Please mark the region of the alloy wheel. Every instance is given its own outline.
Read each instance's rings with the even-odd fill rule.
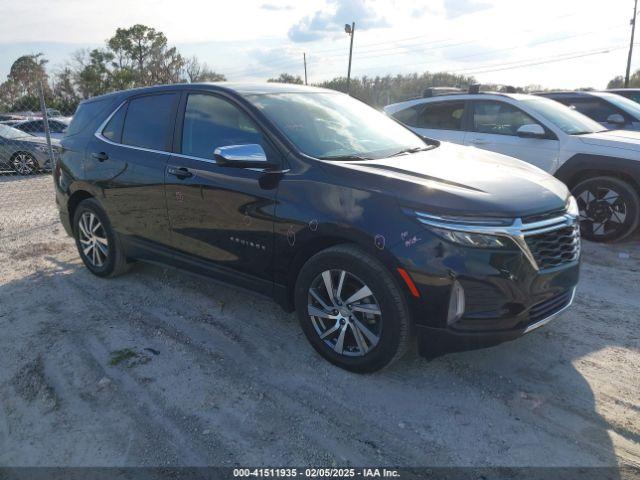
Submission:
[[[346,270],[326,270],[317,276],[312,283],[308,291],[308,313],[315,330],[322,341],[337,354],[354,357],[367,355],[379,342],[382,332],[382,313],[378,302],[369,287],[360,279]]]
[[[612,188],[593,185],[578,194],[577,199],[580,215],[581,227],[594,237],[602,237],[614,234],[623,227],[627,216],[627,206],[621,194]]]
[[[82,251],[86,259],[95,267],[101,268],[107,260],[109,250],[108,242],[104,228],[97,215],[92,212],[84,212],[80,217],[78,224],[79,231],[78,236]]]
[[[26,153],[19,153],[14,156],[12,162],[12,166],[16,172],[22,175],[28,175],[35,171],[37,167],[35,160],[30,154]]]

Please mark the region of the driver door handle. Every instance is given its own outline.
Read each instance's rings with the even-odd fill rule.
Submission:
[[[188,178],[193,177],[194,174],[187,168],[185,167],[181,167],[169,166],[167,170],[167,173],[176,177],[180,179],[184,179]]]

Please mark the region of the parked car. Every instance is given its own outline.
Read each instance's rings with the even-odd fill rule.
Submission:
[[[0,124],[0,163],[8,166],[18,173],[24,175],[29,175],[41,170],[47,170],[51,167],[48,147],[46,139],[34,136],[12,127]],[[58,155],[60,151],[59,141],[52,139],[52,146],[54,150],[54,155]]]
[[[614,89],[610,89],[606,90],[608,92],[625,97],[637,103],[640,103],[640,88],[618,88]]]
[[[272,297],[288,310],[295,309],[304,333],[315,349],[327,360],[343,368],[359,372],[377,370],[403,355],[415,330],[423,355],[431,357],[453,350],[492,345],[521,336],[545,324],[571,304],[578,278],[580,247],[577,204],[563,183],[524,162],[471,148],[425,141],[383,114],[350,97],[331,90],[280,84],[237,85],[224,83],[159,86],[110,94],[82,102],[63,140],[63,155],[53,174],[62,225],[76,241],[80,257],[91,273],[105,278],[123,273],[132,259],[162,262],[234,283]]]
[[[431,138],[475,147],[511,156],[532,164],[554,175],[568,186],[579,202],[582,236],[593,241],[618,241],[627,237],[637,229],[640,222],[640,133],[631,131],[606,131],[602,126],[576,111],[550,99],[532,95],[499,93],[478,93],[440,96],[417,99],[387,106],[384,111],[420,135]]]
[[[537,95],[552,99],[572,108],[594,120],[610,130],[624,129],[625,130],[640,130],[640,105],[633,101],[616,94],[608,92],[584,91],[572,91],[568,92],[547,92],[535,93]]]
[[[15,128],[39,137],[46,137],[44,121],[41,119],[33,119],[19,122],[12,125]],[[59,118],[54,119],[49,119],[48,122],[51,138],[61,139],[66,131],[69,124],[69,121]]]

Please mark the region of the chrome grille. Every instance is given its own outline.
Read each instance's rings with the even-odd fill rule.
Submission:
[[[541,270],[555,267],[572,262],[578,259],[580,252],[580,237],[578,225],[572,225],[542,233],[529,235],[525,236],[525,240],[538,266]]]

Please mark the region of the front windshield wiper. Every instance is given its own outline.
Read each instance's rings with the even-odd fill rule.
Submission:
[[[399,155],[415,153],[422,151],[430,150],[435,147],[433,146],[427,146],[423,147],[414,147],[402,149],[388,156],[390,157],[399,156]]]
[[[342,155],[330,156],[318,157],[322,160],[348,161],[369,160],[373,159],[372,158],[361,155],[353,154],[349,154],[347,155]]]

